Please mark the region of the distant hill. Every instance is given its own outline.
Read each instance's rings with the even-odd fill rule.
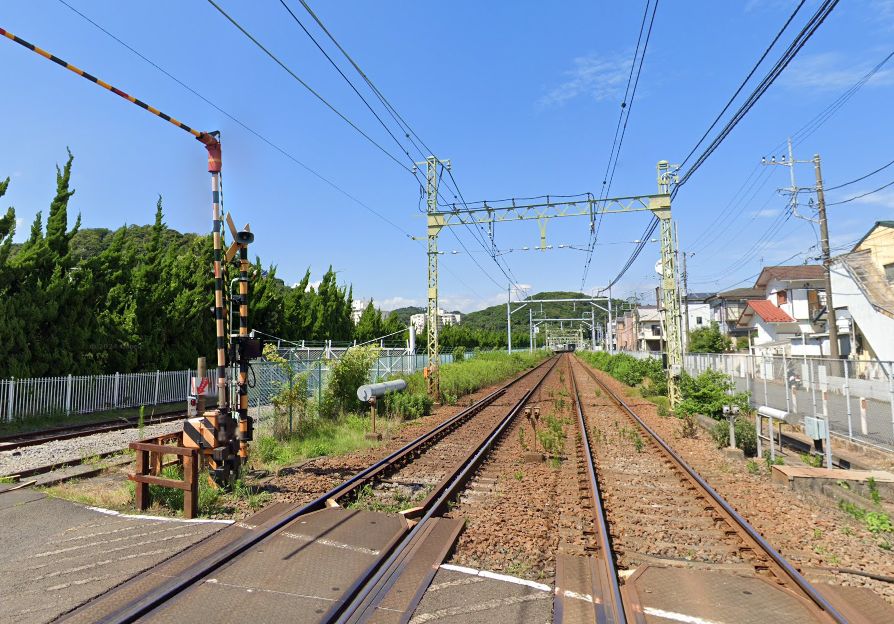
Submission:
[[[390,313],[383,311],[383,315],[389,314],[391,315],[395,315],[402,325],[408,325],[411,316],[415,314],[423,313],[426,311],[426,307],[412,306],[407,306],[390,311]]]

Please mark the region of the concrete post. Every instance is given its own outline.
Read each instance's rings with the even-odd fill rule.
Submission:
[[[113,393],[113,407],[117,408],[118,404],[119,388],[120,376],[119,372],[115,372],[115,379]]]
[[[788,371],[787,367],[788,365],[784,352],[782,356],[783,360],[783,373],[785,390],[786,404],[786,412],[792,412],[789,379]]]
[[[868,409],[867,399],[864,397],[860,397],[859,400],[860,410],[861,428],[861,432],[864,436],[868,435],[868,430],[867,413]]]
[[[889,381],[889,403],[891,407],[891,413],[892,431],[894,431],[894,370],[892,370],[893,367],[889,367],[888,373]]]
[[[848,428],[848,435],[849,439],[853,439],[852,416],[852,411],[850,402],[849,379],[849,361],[844,359],[844,372],[845,376],[844,389],[844,394],[846,402],[846,408]]]
[[[755,411],[755,424],[756,436],[757,456],[760,460],[763,456],[762,448],[761,429],[761,418],[759,414]]]
[[[207,365],[205,357],[198,357],[197,362],[196,376],[198,384],[201,385],[205,379],[207,374]],[[201,417],[206,409],[206,399],[204,390],[200,391],[197,390],[197,412]]]
[[[833,468],[832,462],[831,441],[831,425],[828,410],[828,379],[824,366],[817,367],[820,387],[823,418],[825,425],[824,453],[825,457],[826,467],[830,469]]]
[[[72,382],[72,376],[70,373],[67,377],[65,406],[66,416],[70,415],[71,411],[71,404]]]
[[[507,302],[506,306],[507,314],[507,337],[508,353],[511,354],[512,352],[512,343],[511,320],[510,304],[511,300],[511,286],[507,288]]]
[[[15,402],[15,378],[11,377],[9,383],[9,392],[7,398],[7,420],[12,421],[15,414],[14,410]]]
[[[158,405],[158,396],[159,386],[160,372],[158,369],[156,372],[155,384],[154,399],[154,405]]]

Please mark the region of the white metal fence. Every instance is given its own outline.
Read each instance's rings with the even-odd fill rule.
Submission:
[[[185,401],[191,390],[191,380],[195,372],[189,370],[83,376],[62,376],[58,377],[0,380],[0,423],[48,415],[66,415],[99,412]],[[325,355],[336,358],[343,354],[344,349],[322,349],[297,352],[291,361],[296,372],[308,372],[308,386],[311,393],[321,394],[329,369]],[[269,404],[272,395],[288,383],[287,375],[276,365],[264,362],[256,362],[252,364],[250,399],[251,405]],[[387,351],[377,359],[370,372],[370,381],[396,373],[412,373],[422,369],[428,363],[425,354],[412,354],[396,349]],[[212,369],[207,372],[208,384],[207,394],[213,396],[216,391],[216,370]],[[453,354],[441,354],[442,363],[453,362]]]
[[[708,370],[716,370],[730,375],[738,390],[750,392],[752,405],[763,405],[797,414],[803,420],[809,418],[828,421],[831,433],[894,450],[894,362],[837,360],[821,358],[735,354],[687,354],[684,358],[684,369],[693,376]]]
[[[42,415],[65,415],[107,411],[125,408],[155,405],[185,400],[194,372],[189,370],[82,376],[66,376],[42,378],[10,379],[0,380],[0,423]],[[214,372],[210,371],[208,376],[212,386]]]

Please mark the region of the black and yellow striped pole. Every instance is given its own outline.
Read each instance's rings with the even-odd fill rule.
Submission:
[[[220,174],[222,165],[221,148],[217,132],[209,133],[196,130],[141,100],[23,39],[0,27],[0,34],[12,41],[109,91],[191,134],[205,146],[208,154],[208,170],[211,175],[212,203],[213,270],[215,285],[214,314],[216,331],[218,404],[218,446],[222,456],[230,457],[229,448],[235,444],[235,422],[230,412],[227,384],[227,339],[224,320],[224,281],[222,259],[222,226],[220,196]],[[230,477],[230,471],[215,460],[215,468],[222,469],[224,479]],[[238,470],[238,464],[233,466]]]
[[[244,346],[240,349],[238,382],[239,394],[239,435],[240,445],[239,454],[243,461],[248,457],[248,442],[251,438],[251,421],[248,414],[248,372],[249,362],[243,351],[245,342],[249,337],[248,310],[248,302],[249,288],[248,275],[249,265],[247,244],[242,244],[240,248],[240,276],[239,289],[240,295],[239,318],[240,323],[239,328],[240,344]]]
[[[221,259],[222,251],[221,234],[220,195],[221,147],[216,133],[207,133],[196,130],[137,98],[0,27],[0,34],[20,45],[90,81],[189,133],[206,146],[208,153],[208,170],[212,175],[213,233],[214,243],[215,314],[217,339],[218,379],[218,394],[219,406],[224,407],[228,405],[226,390],[226,338],[223,325],[223,277],[221,271]]]
[[[216,139],[208,134],[194,129],[144,102],[115,87],[50,53],[0,27],[0,34],[28,49],[88,80],[102,87],[131,102],[194,136],[208,146],[211,142],[217,143]],[[217,170],[219,173],[219,149],[218,152],[218,166]]]

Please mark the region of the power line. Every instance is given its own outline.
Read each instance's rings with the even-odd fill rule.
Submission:
[[[756,163],[754,167],[740,187],[734,193],[727,204],[718,214],[713,221],[704,228],[690,243],[690,249],[692,249],[703,239],[710,234],[714,234],[714,228],[730,216],[738,205],[742,203],[743,199],[760,179],[763,174],[769,177],[770,173],[769,169],[760,165],[760,163]],[[745,191],[746,186],[749,188]],[[756,178],[754,174],[758,174]],[[712,241],[708,241],[708,245]]]
[[[838,3],[838,0],[825,0],[808,21],[775,64],[732,117],[699,156],[671,192],[671,199],[675,197],[679,190],[713,153],[751,109],[787,67],[822,24]],[[611,285],[620,280],[642,251],[642,246],[633,252],[620,273],[612,280]],[[646,230],[648,238],[658,225],[658,219],[654,216]]]
[[[878,192],[894,185],[894,180],[884,185],[871,191],[866,192],[849,198],[847,199],[835,202],[827,203],[826,206],[831,206],[845,204]]]
[[[134,48],[64,0],[56,0],[163,74],[244,129],[317,178],[406,236],[412,239],[412,235],[389,219],[384,215],[356,197],[300,160],[284,148],[277,144],[224,109],[214,102]]]
[[[744,282],[746,282],[759,276],[763,269],[762,270],[752,275],[742,279],[737,282],[724,287],[722,289],[718,289],[718,292],[722,292],[733,288]],[[804,251],[800,251],[792,255],[785,259],[777,262],[783,264],[799,256],[809,253],[816,246],[813,246]],[[697,283],[703,283],[702,281]]]
[[[795,145],[799,145],[826,123],[833,116],[894,56],[894,52],[891,52],[858,80],[793,134],[792,138]],[[737,197],[741,197],[742,190],[759,169],[764,169],[758,163],[755,166],[742,186],[732,197],[727,207],[709,226],[704,229],[692,243],[693,246],[710,233],[714,235],[716,241],[719,236],[714,228],[722,222],[733,217],[721,232],[725,232],[735,221],[741,213],[740,211],[733,212],[733,208],[740,203],[735,201]],[[769,154],[777,151],[785,145],[786,141],[782,141],[771,149],[765,152]],[[767,180],[765,179],[760,188],[764,186]],[[747,193],[753,188],[754,182]],[[758,189],[752,197],[756,196]],[[843,185],[831,188],[839,188]]]
[[[367,75],[347,52],[312,9],[305,0],[299,0],[302,6],[359,74],[377,97],[392,117],[402,129],[405,135],[418,149],[423,158],[426,154],[416,145],[412,138],[415,137],[430,155],[434,153],[414,131]]]
[[[751,204],[772,178],[772,173],[768,168],[762,167],[761,173],[755,180],[746,192],[734,206],[738,204],[739,209],[735,209],[729,213],[726,223],[721,228],[718,222],[719,229],[715,229],[712,238],[704,242],[700,247],[695,248],[695,242],[689,247],[695,252],[700,252],[719,242],[723,243],[722,238],[745,212],[744,207]],[[748,225],[754,221],[762,212],[768,203],[778,196],[773,191],[766,199],[753,213],[750,220],[743,226],[742,230],[747,230]],[[750,191],[750,198],[745,199]]]
[[[369,142],[400,167],[412,174],[412,170],[365,132],[345,115],[330,103],[267,48],[213,0],[206,0],[210,4],[257,47],[262,51],[322,103]]]
[[[620,155],[641,73],[643,64],[650,39],[658,6],[658,0],[656,0],[652,8],[652,13],[641,54],[639,54],[639,50],[650,5],[650,0],[647,0],[645,7],[638,37],[637,44],[622,104],[622,110],[619,116],[614,138],[606,168],[606,175],[603,181],[601,199],[605,199],[609,194]],[[594,249],[604,215],[600,214],[595,230],[591,235],[590,249],[587,254],[580,289],[584,289],[592,259]],[[634,68],[636,72],[632,90],[630,92],[631,80],[634,74]],[[637,55],[639,55],[639,62],[637,66]],[[630,96],[628,101],[628,91]],[[623,128],[621,125],[623,118]]]
[[[790,208],[781,212],[759,238],[744,252],[737,255],[734,261],[727,266],[719,270],[716,275],[720,276],[730,273],[728,272],[744,265],[749,261],[758,253],[764,249],[774,237],[791,218],[792,214]]]
[[[424,147],[428,148],[424,141],[420,138],[382,93],[372,82],[367,75],[339,43],[331,32],[305,1],[301,0],[302,5],[312,18],[354,68],[367,84],[401,129],[404,134],[424,157],[424,153],[411,137],[415,136]],[[347,83],[406,154],[409,158],[410,155],[354,84],[344,73],[283,0],[279,0],[283,6]],[[518,288],[518,281],[512,273],[507,261],[506,266],[505,270],[497,258],[496,250],[492,249],[489,254],[499,269],[510,282]],[[487,252],[487,246],[482,234],[465,224],[467,228],[482,248]],[[462,193],[449,168],[448,174],[455,190],[454,196],[459,195],[465,203]],[[489,273],[476,261],[477,266],[492,282],[497,283]],[[437,192],[445,206],[449,204],[439,189]],[[464,246],[454,231],[453,236]]]
[[[674,189],[675,192],[683,186],[726,138],[781,74],[834,9],[839,0],[825,0],[767,74],[727,123],[699,156]]]
[[[894,164],[894,159],[892,161],[873,171],[855,179],[844,183],[829,187],[825,187],[824,190],[827,191],[835,190],[855,183],[861,181],[878,173],[889,167]]]
[[[349,79],[312,34],[308,30],[287,4],[283,0],[279,0],[281,4],[289,14],[325,57],[354,92],[363,102],[379,123],[398,146],[412,163],[413,159],[402,143],[396,137],[382,119],[356,87],[353,82]]]
[[[894,56],[894,52],[891,52],[868,72],[856,82],[847,90],[797,132],[792,137],[796,147],[823,125],[841,108]],[[773,151],[784,145],[784,141],[776,148]]]
[[[261,141],[265,143],[315,177],[392,227],[410,240],[415,240],[412,235],[380,212],[370,206],[334,182],[304,163],[288,151],[236,117],[152,60],[92,19],[69,4],[64,0],[57,0],[62,4],[148,64],[228,118]],[[448,267],[447,271],[472,293],[480,298],[479,294]],[[413,241],[420,245],[419,241]]]
[[[718,122],[730,107],[771,51],[797,14],[803,6],[806,0],[801,0],[771,42],[764,51],[745,78],[707,129],[681,163],[681,167],[685,165]]]

